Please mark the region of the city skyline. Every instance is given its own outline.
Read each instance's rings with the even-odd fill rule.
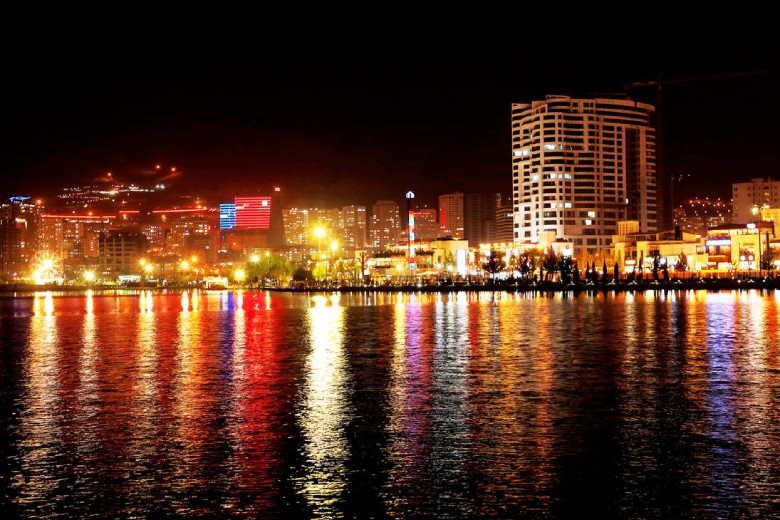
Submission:
[[[154,164],[176,165],[176,176],[159,176],[181,191],[206,192],[230,201],[235,195],[255,195],[279,183],[295,205],[338,206],[348,203],[368,204],[389,198],[402,203],[405,192],[413,190],[418,204],[433,207],[441,193],[512,193],[510,105],[544,99],[548,95],[627,94],[637,101],[654,103],[658,79],[663,90],[666,168],[676,179],[677,196],[729,197],[731,184],[780,173],[780,159],[773,146],[778,140],[777,109],[771,99],[778,87],[776,71],[754,54],[751,62],[727,60],[718,54],[693,59],[686,51],[664,57],[656,51],[637,52],[635,58],[616,63],[607,55],[585,61],[545,62],[515,66],[495,65],[486,61],[443,59],[428,61],[426,53],[361,63],[345,60],[311,62],[306,69],[266,62],[256,68],[209,63],[197,67],[190,61],[163,66],[160,59],[143,65],[123,59],[97,68],[90,61],[67,62],[68,81],[52,89],[43,78],[67,68],[50,55],[37,68],[12,63],[6,135],[0,166],[3,180],[0,197],[49,195],[54,187],[86,184],[111,172],[123,183],[155,178]]]

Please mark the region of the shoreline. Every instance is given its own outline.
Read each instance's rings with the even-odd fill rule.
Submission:
[[[584,282],[564,284],[560,282],[503,283],[483,284],[464,283],[443,285],[400,285],[374,286],[318,286],[304,287],[240,286],[218,289],[206,289],[202,287],[150,286],[104,286],[100,285],[86,286],[59,285],[9,284],[0,285],[0,297],[32,296],[36,293],[49,292],[68,294],[83,294],[89,291],[100,294],[137,294],[142,291],[169,292],[177,293],[196,289],[209,292],[233,292],[237,291],[256,292],[263,291],[301,293],[366,292],[477,292],[481,291],[528,292],[615,292],[702,290],[712,291],[761,289],[766,290],[780,290],[780,277],[755,278],[687,279],[632,282]]]

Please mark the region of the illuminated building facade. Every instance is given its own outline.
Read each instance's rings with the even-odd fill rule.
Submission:
[[[189,208],[162,209],[151,211],[153,220],[143,227],[144,233],[149,241],[150,251],[153,255],[191,256],[195,255],[205,260],[216,260],[216,231],[218,215],[216,211],[203,207]]]
[[[379,250],[384,250],[396,244],[402,239],[402,235],[406,232],[402,230],[399,205],[395,201],[381,200],[372,205],[372,216],[370,232],[370,247]]]
[[[762,265],[761,259],[775,237],[773,222],[760,222],[741,224],[730,224],[714,227],[708,229],[705,243],[708,256],[708,263],[710,269],[726,270],[757,271]],[[764,256],[765,262],[768,257]]]
[[[99,268],[104,276],[116,276],[140,273],[140,260],[146,256],[148,248],[148,239],[139,229],[129,228],[110,228],[99,235]]]
[[[235,197],[235,229],[242,230],[269,230],[271,219],[271,197],[261,197],[257,196],[239,197]]]
[[[28,203],[29,197],[11,197],[8,203],[0,205],[0,277],[11,279],[29,274],[30,264],[37,251],[39,243],[39,234],[41,227],[41,217],[43,213],[43,209],[40,203]]]
[[[252,249],[283,246],[286,242],[284,227],[284,212],[282,208],[281,190],[280,186],[273,186],[272,196],[235,196],[234,202],[220,204],[219,213],[219,236],[217,248],[221,254],[229,254],[233,257],[239,257]]]
[[[514,217],[512,204],[511,200],[505,200],[495,209],[495,225],[492,236],[490,238],[489,242],[496,243],[513,243],[513,231]]]
[[[289,245],[304,245],[308,244],[309,214],[309,210],[296,208],[286,208],[282,210],[283,217],[285,242]]]
[[[575,255],[596,254],[609,248],[619,220],[638,220],[644,232],[657,232],[659,215],[663,214],[663,201],[658,199],[654,119],[655,109],[652,105],[636,102],[625,97],[599,97],[580,99],[564,96],[547,96],[546,100],[513,104],[511,113],[514,240],[516,244],[537,244],[543,234],[550,233],[573,242]]]
[[[451,194],[439,195],[439,223],[441,236],[450,237],[457,239],[464,239],[464,193],[456,192]]]
[[[418,243],[426,243],[434,241],[439,235],[439,231],[437,215],[437,209],[424,207],[415,209],[410,212],[414,217],[415,229],[415,239]]]
[[[235,228],[236,224],[236,207],[235,203],[223,203],[219,205],[219,230],[230,230]]]
[[[753,178],[750,182],[742,183],[736,183],[732,185],[732,222],[736,224],[744,224],[755,220],[754,208],[780,208],[780,180],[768,178]]]
[[[341,211],[341,231],[343,246],[349,249],[362,249],[366,247],[367,237],[367,230],[366,207],[362,206],[351,205],[349,206],[344,206]]]
[[[99,257],[99,238],[102,233],[106,232],[116,219],[116,215],[52,213],[45,213],[42,217],[42,248],[53,253],[66,264],[79,265],[83,260]]]

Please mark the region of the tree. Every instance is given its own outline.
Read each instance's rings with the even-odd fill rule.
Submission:
[[[502,271],[506,269],[506,263],[503,258],[503,254],[499,253],[492,249],[489,254],[488,260],[482,264],[482,269],[488,273],[489,273],[491,279],[495,277],[495,275]]]
[[[659,277],[658,273],[660,265],[660,252],[657,250],[650,252],[653,259],[653,263],[652,272],[653,280],[657,281]]]
[[[617,261],[616,261],[614,265],[613,270],[614,282],[617,283],[619,279],[619,265]]]
[[[559,258],[552,247],[549,247],[545,252],[542,261],[542,268],[545,270],[544,279],[548,280],[551,274],[556,272],[559,268]]]
[[[574,283],[577,284],[580,282],[580,271],[579,271],[577,263],[575,262],[573,266],[573,272],[572,274]]]
[[[608,279],[608,273],[606,261],[605,257],[603,261],[602,271],[602,275],[601,279],[602,283],[607,283]]]
[[[678,272],[684,272],[688,270],[688,259],[685,253],[681,251],[680,255],[678,255],[677,260],[674,266],[674,270]]]
[[[760,265],[762,270],[766,270],[768,271],[774,269],[774,255],[772,250],[770,246],[769,234],[767,231],[766,236],[766,249],[762,253]]]
[[[573,260],[571,256],[562,256],[559,263],[559,268],[561,275],[561,279],[562,283],[567,284],[572,283],[572,271],[574,267]],[[577,272],[577,278],[580,276]]]
[[[285,256],[273,254],[265,254],[256,262],[251,262],[248,267],[250,277],[258,278],[263,285],[267,281],[285,281],[289,279],[292,272],[292,267],[289,261]]]
[[[312,281],[314,278],[311,271],[303,267],[299,267],[292,273],[292,279],[295,281],[300,281],[305,282]]]
[[[328,268],[322,263],[318,263],[312,270],[312,275],[315,280],[320,283],[326,279],[328,274]]]
[[[523,278],[529,278],[535,271],[539,262],[539,255],[538,251],[534,249],[535,250],[528,250],[523,252],[518,260],[517,269]]]
[[[644,261],[644,251],[640,251],[640,259],[638,265],[638,270],[637,277],[640,282],[643,280],[644,276],[644,268],[645,270]]]

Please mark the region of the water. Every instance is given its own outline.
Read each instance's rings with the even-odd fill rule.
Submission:
[[[581,518],[777,518],[780,502],[780,293],[761,291],[544,294],[492,292],[308,294],[222,291],[214,292],[59,295],[39,292],[34,297],[0,298],[0,422],[0,505],[5,518]]]

